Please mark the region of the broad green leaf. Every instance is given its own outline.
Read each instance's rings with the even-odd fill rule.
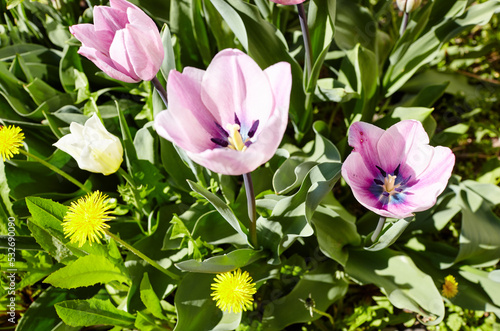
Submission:
[[[440,293],[436,287],[432,278],[428,275],[420,270],[408,256],[391,250],[387,248],[386,249],[374,252],[354,250],[350,250],[349,257],[345,269],[346,273],[355,279],[365,284],[372,283],[380,287],[383,293],[386,294],[393,305],[401,309],[407,309],[429,317],[435,317],[435,319],[425,324],[434,325],[439,324],[444,317],[445,311],[443,301]]]
[[[203,273],[221,273],[231,271],[237,268],[241,268],[254,262],[264,257],[265,255],[262,251],[258,251],[250,249],[238,249],[226,254],[209,258],[201,262],[194,260],[183,261],[175,264],[176,267],[184,271]]]
[[[53,287],[49,287],[40,294],[24,313],[17,326],[16,330],[23,331],[31,331],[35,328],[38,330],[51,330],[61,323],[61,320],[57,314],[54,305],[65,300],[70,300],[78,298],[87,298],[97,293],[98,288],[90,288],[71,290],[60,289]],[[73,328],[66,325],[67,329],[64,331],[78,330],[81,328]]]
[[[162,319],[166,319],[163,313],[161,305],[160,300],[156,294],[149,280],[149,277],[147,273],[145,273],[141,281],[140,288],[140,293],[141,299],[144,304],[147,308],[151,314],[157,318]]]
[[[333,261],[327,261],[320,264],[318,268],[310,272],[305,273],[290,293],[282,297],[277,298],[264,306],[263,328],[267,331],[275,331],[284,330],[286,326],[297,323],[304,323],[314,321],[322,316],[314,312],[312,318],[309,311],[301,300],[305,300],[311,297],[315,303],[315,308],[321,311],[325,311],[336,301],[343,298],[347,292],[348,284],[342,277],[338,277],[336,272],[337,266]]]
[[[311,222],[314,227],[319,246],[322,252],[327,256],[345,266],[348,258],[348,250],[346,246],[358,246],[362,240],[356,230],[356,226],[353,219],[347,219],[342,217],[332,209],[321,206],[320,205],[312,217]]]
[[[57,313],[62,320],[68,325],[73,326],[78,326],[109,325],[132,328],[135,320],[134,316],[122,310],[117,309],[109,300],[101,300],[93,298],[88,300],[71,300],[58,303],[55,305]]]
[[[80,258],[69,265],[62,268],[53,273],[44,280],[44,282],[60,288],[72,288],[90,286],[99,283],[104,284],[113,281],[117,281],[129,284],[132,282],[126,273],[125,268],[118,266],[107,258],[103,256],[95,255],[87,255]]]
[[[394,243],[401,235],[409,225],[410,223],[414,221],[414,217],[410,217],[408,218],[400,219],[395,222],[391,223],[386,221],[386,223],[382,231],[380,236],[377,238],[376,242],[372,243],[369,247],[365,247],[366,250],[371,251],[378,251],[388,247]],[[370,243],[371,243],[371,239],[368,239]]]
[[[236,217],[232,211],[221,199],[198,184],[188,180],[188,183],[192,190],[200,194],[207,199],[224,218],[241,236],[243,238],[248,242],[248,238],[239,221]]]
[[[246,246],[246,239],[241,236],[217,211],[213,210],[199,217],[192,232],[192,238],[200,238],[204,241],[212,245],[229,244],[240,246]],[[218,231],[212,231],[215,227]]]
[[[178,321],[174,331],[224,330],[233,330],[239,325],[242,314],[228,313],[224,313],[218,308],[210,295],[212,292],[210,288],[212,283],[214,283],[214,274],[206,274],[188,273],[181,282],[175,296],[175,306],[177,310]]]

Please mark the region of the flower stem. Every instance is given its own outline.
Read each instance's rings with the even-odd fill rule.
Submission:
[[[247,198],[248,213],[250,220],[250,230],[251,242],[254,248],[258,248],[258,242],[256,230],[256,207],[254,191],[252,179],[250,172],[242,175],[243,176]]]
[[[136,200],[137,208],[141,210],[143,214],[147,216],[149,214],[144,208],[141,202],[141,199],[137,191],[137,187],[131,175],[128,174],[125,170],[120,167],[117,172],[129,183],[132,188],[135,202]]]
[[[312,49],[310,35],[307,23],[307,19],[304,8],[303,3],[299,3],[301,4],[297,4],[298,14],[304,41],[305,47],[305,59],[307,71],[307,77],[311,76],[312,66]]]
[[[164,268],[155,261],[148,257],[138,250],[131,245],[124,241],[120,238],[114,234],[108,231],[106,231],[107,236],[108,235],[117,242],[119,243],[131,252],[133,253],[147,262],[152,266],[159,270],[171,278],[175,280],[179,280],[180,278],[179,276],[171,272]]]
[[[406,30],[409,19],[409,13],[408,13],[405,11],[403,15],[403,18],[402,23],[400,29],[400,36],[402,36]]]
[[[86,187],[80,182],[65,172],[44,160],[37,156],[29,152],[22,149],[19,149],[20,153],[24,154],[24,155],[35,160],[56,173],[60,175],[87,193],[90,193],[91,191],[90,189]]]
[[[168,108],[168,102],[167,93],[166,91],[156,76],[151,81],[159,94],[166,107]]]
[[[380,217],[379,221],[375,230],[371,238],[371,241],[374,242],[375,242],[379,235],[382,230],[385,223],[386,217]]]
[[[318,308],[312,307],[312,311],[320,315],[327,317],[332,325],[334,325],[334,321],[332,316],[331,315],[327,313],[317,309]]]

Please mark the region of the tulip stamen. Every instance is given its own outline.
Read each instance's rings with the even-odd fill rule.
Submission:
[[[400,166],[399,164],[392,173],[388,173],[380,167],[376,166],[380,173],[377,178],[374,178],[371,190],[378,199],[383,205],[387,205],[392,201],[395,203],[403,202],[405,196],[411,194],[411,192],[405,192],[406,187],[411,177],[403,178],[400,173]]]
[[[229,132],[228,143],[229,143],[227,147],[234,150],[243,151],[247,149],[247,147],[244,142],[240,133],[240,125],[236,124],[229,124],[225,127]]]

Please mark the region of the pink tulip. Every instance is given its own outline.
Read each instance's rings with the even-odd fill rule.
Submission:
[[[289,102],[291,87],[291,67],[287,62],[281,62],[263,70],[247,55],[236,49],[226,49],[216,55],[206,71],[187,66],[182,73],[172,70],[168,78],[167,89],[169,100],[169,108],[158,115],[155,120],[155,128],[159,135],[183,148],[191,159],[201,165],[215,172],[230,175],[239,175],[251,172],[271,158],[279,145],[287,125]]]
[[[443,192],[451,175],[455,160],[455,156],[449,148],[440,146],[436,147],[429,146],[429,139],[420,122],[413,120],[405,120],[394,125],[385,131],[373,125],[362,122],[355,122],[349,129],[348,142],[354,149],[345,161],[342,167],[342,176],[350,186],[356,199],[365,207],[383,217],[402,218],[409,217],[415,212],[427,210],[436,203],[437,196]]]
[[[278,4],[287,5],[293,5],[300,4],[306,1],[304,0],[270,0],[273,2]]]
[[[164,52],[159,32],[155,23],[144,12],[134,5],[124,0],[110,0],[110,7],[104,6],[94,6],[94,24],[79,24],[70,27],[70,31],[82,44],[78,53],[86,57],[112,78],[130,83],[153,79],[159,70],[164,57]]]

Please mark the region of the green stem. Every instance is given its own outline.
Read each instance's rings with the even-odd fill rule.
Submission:
[[[385,223],[386,217],[380,217],[379,221],[375,230],[371,238],[371,241],[374,242],[375,242],[379,235],[382,230]]]
[[[136,201],[137,207],[138,209],[142,211],[143,214],[147,216],[149,214],[145,209],[141,202],[141,199],[138,193],[136,184],[135,183],[131,175],[128,174],[125,170],[120,167],[118,170],[118,173],[131,185],[135,201]]]
[[[312,306],[312,311],[323,316],[327,317],[329,319],[331,324],[334,325],[334,321],[332,316],[329,314],[325,312],[319,310],[313,307]]]
[[[307,81],[308,81],[312,71],[312,51],[311,40],[309,30],[307,23],[307,19],[304,8],[303,3],[297,4],[299,20],[303,36],[305,47],[305,59],[307,71]]]
[[[87,193],[90,193],[91,191],[90,189],[86,187],[76,179],[65,172],[44,160],[37,156],[29,152],[22,149],[18,150],[26,156],[35,160],[56,173],[60,175],[69,181],[74,184]]]
[[[159,270],[171,278],[175,280],[180,280],[180,277],[164,268],[155,261],[148,257],[138,250],[131,245],[124,241],[120,238],[114,234],[108,231],[106,231],[107,236],[108,235],[117,242],[119,243],[131,252],[133,253],[147,262],[152,266]]]
[[[156,76],[151,80],[151,81],[159,94],[159,95],[167,108],[168,108],[168,102],[167,93],[163,86],[160,82]]]
[[[247,198],[248,213],[250,220],[250,230],[251,242],[255,249],[259,248],[258,247],[258,242],[256,228],[256,205],[253,184],[250,172],[242,175],[243,176]]]
[[[402,23],[400,29],[400,36],[402,36],[406,30],[409,19],[409,12],[408,14],[405,10],[403,17]]]

